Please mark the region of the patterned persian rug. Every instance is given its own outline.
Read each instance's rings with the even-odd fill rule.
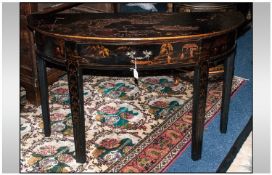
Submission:
[[[172,77],[165,76],[140,78],[139,86],[135,86],[133,78],[84,76],[84,102],[86,133],[87,162],[83,164],[77,163],[74,158],[75,154],[74,149],[72,122],[70,111],[67,81],[67,77],[65,76],[49,87],[49,91],[52,133],[50,137],[44,137],[43,132],[43,124],[41,116],[41,109],[27,103],[22,106],[21,111],[21,122],[20,126],[21,134],[21,157],[20,162],[21,172],[161,172],[165,170],[177,156],[178,156],[191,144],[191,120],[192,98],[192,84],[187,81],[182,81],[178,84],[174,85]],[[207,125],[214,117],[216,113],[220,110],[222,82],[209,83],[205,122]],[[245,80],[236,76],[233,80],[233,86],[232,91],[235,92],[243,83]]]

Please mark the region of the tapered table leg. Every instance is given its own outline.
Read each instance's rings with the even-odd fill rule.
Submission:
[[[232,83],[232,81],[234,73],[234,67],[235,53],[234,51],[224,62],[224,73],[223,90],[222,99],[221,112],[220,125],[220,129],[221,133],[226,133],[227,129],[228,119],[229,106],[231,93]]]
[[[195,66],[194,75],[193,93],[193,97],[192,126],[192,158],[193,160],[197,160],[201,158],[202,146],[203,135],[204,125],[205,114],[206,100],[207,93],[208,79],[208,62],[206,61],[202,61],[204,62],[201,62]]]
[[[49,137],[51,133],[50,121],[50,117],[48,97],[48,85],[47,78],[46,65],[45,61],[42,57],[38,56],[37,57],[38,70],[39,84],[40,92],[41,104],[43,121],[44,129],[44,133],[46,137]]]
[[[86,160],[86,151],[85,130],[85,126],[83,96],[83,82],[82,71],[78,66],[77,60],[74,58],[68,56],[67,63],[68,84],[69,88],[70,99],[71,113],[72,115],[73,129],[76,157],[76,161],[80,163],[84,163]]]

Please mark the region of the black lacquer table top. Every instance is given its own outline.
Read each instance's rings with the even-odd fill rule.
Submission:
[[[49,34],[66,38],[85,39],[121,40],[149,40],[172,39],[194,37],[200,37],[219,34],[233,29],[240,25],[243,21],[243,17],[239,12],[213,13],[152,13],[130,14],[109,14],[111,13],[103,14],[73,14],[31,15],[28,20],[29,26],[33,29]]]

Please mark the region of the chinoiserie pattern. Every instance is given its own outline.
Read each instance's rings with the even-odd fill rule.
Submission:
[[[224,105],[221,126],[225,126],[227,121],[227,112],[229,101],[230,90],[233,73],[233,63],[232,59],[227,59],[235,50],[237,28],[241,25],[244,20],[242,15],[238,12],[233,12],[229,13],[191,13],[131,14],[55,14],[48,16],[37,14],[29,15],[28,20],[30,28],[36,32],[35,38],[37,47],[37,53],[43,56],[44,60],[61,66],[66,68],[68,76],[71,110],[73,121],[73,126],[75,145],[76,158],[78,162],[85,162],[86,158],[86,152],[84,116],[82,71],[88,68],[92,72],[107,73],[113,76],[116,72],[120,71],[128,72],[132,68],[137,68],[140,74],[145,71],[146,75],[150,71],[158,71],[157,75],[160,75],[159,71],[163,70],[168,73],[174,74],[177,71],[195,71],[194,79],[193,126],[192,132],[193,143],[192,156],[195,161],[201,157],[201,150],[202,144],[204,116],[208,79],[208,70],[210,66],[216,66],[221,62],[227,60],[225,66],[225,78]],[[44,118],[47,119],[48,110],[45,103],[43,104]],[[179,103],[165,104],[173,108]],[[153,108],[154,113],[160,114],[160,110]],[[108,118],[104,116],[101,120],[105,120]],[[132,144],[127,139],[125,143]],[[45,126],[49,123],[45,121]],[[133,114],[137,114],[128,110]]]
[[[193,95],[194,101],[193,99],[192,127],[192,158],[193,160],[197,160],[201,158],[201,154],[202,148],[200,145],[202,145],[203,134],[204,126],[204,120],[206,104],[206,100],[208,83],[208,62],[206,61],[200,61],[195,67],[194,76]]]
[[[69,86],[70,102],[73,125],[74,140],[75,142],[76,157],[77,161],[82,163],[86,161],[86,153],[85,126],[84,109],[83,88],[83,82],[82,71],[79,66],[78,62],[79,62],[75,52],[74,43],[68,42],[67,43],[65,48],[66,50],[66,54],[67,58],[66,59],[67,71]]]

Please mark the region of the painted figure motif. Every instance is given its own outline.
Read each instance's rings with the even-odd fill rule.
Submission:
[[[173,64],[177,63],[181,60],[188,59],[197,58],[199,53],[199,46],[195,43],[189,43],[185,44],[181,43],[164,43],[160,46],[153,46],[150,48],[139,48],[131,46],[117,46],[119,47],[114,46],[94,45],[90,45],[82,48],[80,54],[84,58],[85,56],[88,57],[89,62],[95,62],[97,63],[104,58],[108,60],[109,63],[112,59],[113,64],[130,64],[128,63],[140,65],[163,64]],[[227,47],[225,41],[217,40],[208,47],[215,52],[219,50],[226,50]],[[201,54],[205,55],[206,47],[203,47]],[[91,60],[94,59],[94,61]]]
[[[171,43],[166,43],[162,44],[162,45],[160,49],[159,55],[153,59],[157,60],[161,60],[165,59],[168,64],[170,64],[173,56],[174,51],[173,47]]]
[[[87,55],[91,57],[100,57],[104,58],[109,56],[110,54],[110,50],[104,46],[102,45],[97,45],[93,46],[90,46],[86,47],[83,51],[84,55]]]
[[[64,40],[56,40],[56,44],[55,51],[56,56],[60,58],[64,57],[65,53],[64,46],[65,45]]]
[[[180,59],[192,58],[196,56],[196,52],[198,51],[198,47],[197,45],[193,43],[194,44],[189,43],[191,44],[186,44],[182,46],[182,51],[180,55]]]
[[[196,58],[199,50],[198,44],[194,43],[190,43],[179,46],[179,43],[175,44],[169,43],[164,43],[160,46],[152,46],[155,48],[141,48],[124,46],[120,46],[116,47],[114,46],[92,45],[84,47],[80,52],[83,57],[87,56],[91,63],[93,58],[95,63],[104,58],[109,59],[108,62],[112,62],[115,64],[128,64],[129,62],[132,64],[142,65],[161,64],[171,64],[178,63],[179,60],[192,58]],[[181,50],[173,49],[181,46]]]

